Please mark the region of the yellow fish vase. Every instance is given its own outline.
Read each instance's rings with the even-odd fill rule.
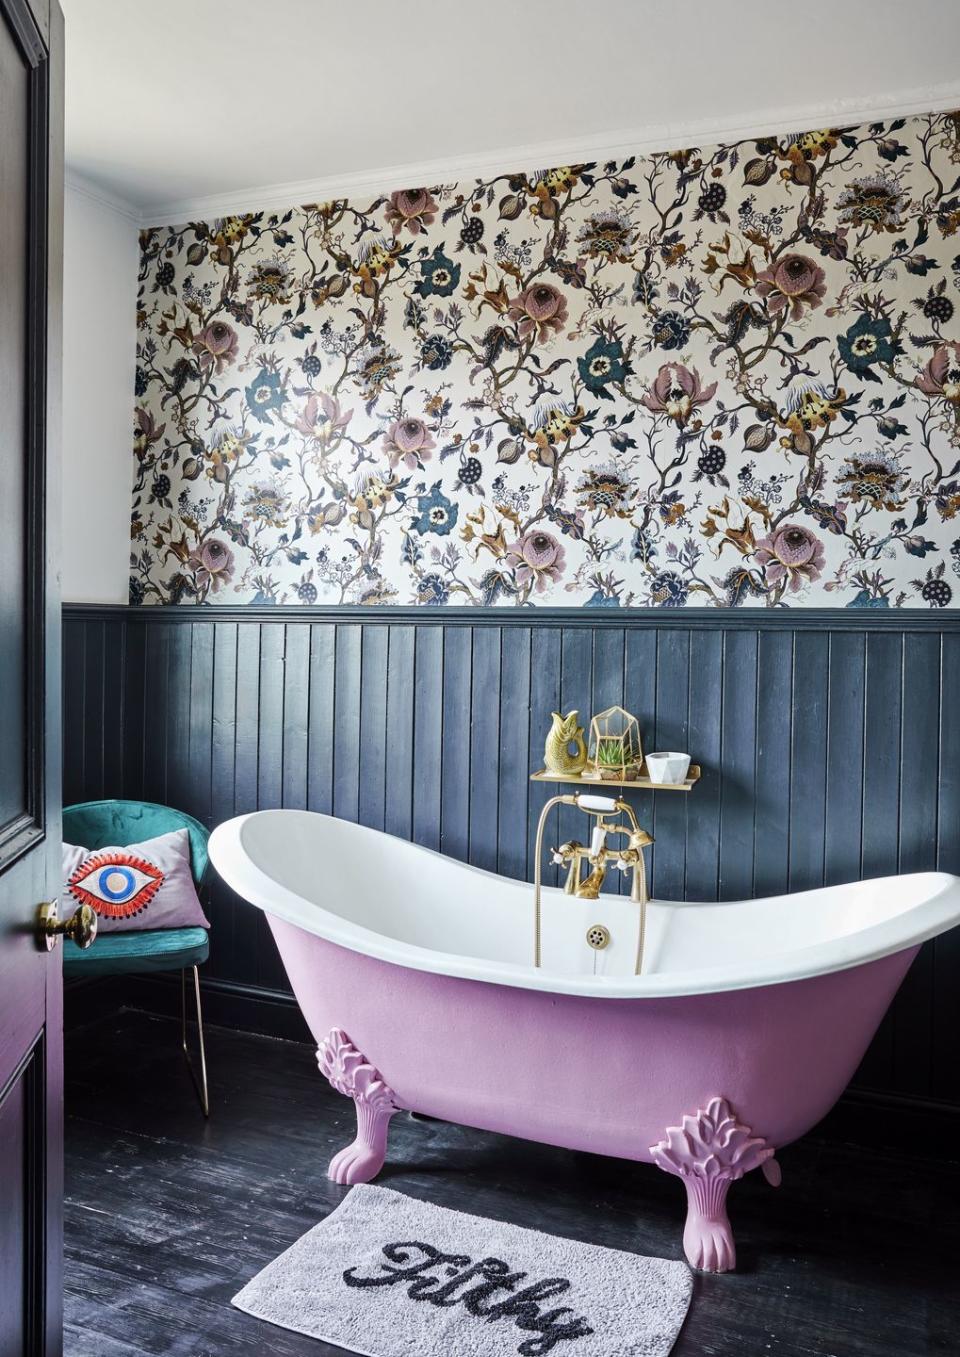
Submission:
[[[578,725],[578,711],[574,710],[563,716],[556,712],[552,712],[552,726],[547,736],[545,746],[545,770],[549,773],[574,776],[580,774],[586,765],[587,757],[583,727]],[[571,753],[571,745],[576,746]]]

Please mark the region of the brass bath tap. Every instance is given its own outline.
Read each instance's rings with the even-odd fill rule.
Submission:
[[[585,899],[598,899],[606,875],[608,863],[612,863],[621,871],[633,871],[631,899],[634,903],[646,904],[646,884],[642,848],[652,843],[652,837],[639,827],[631,807],[625,801],[617,801],[616,810],[628,815],[631,825],[609,824],[605,818],[609,811],[595,812],[583,807],[589,813],[599,815],[589,848],[575,840],[562,844],[552,855],[554,862],[560,865],[570,864],[564,887],[565,894]],[[607,840],[609,834],[619,834],[627,837],[627,845],[619,849],[608,847]],[[585,861],[593,868],[585,879],[581,879],[581,865]]]
[[[589,847],[576,840],[565,842],[551,856],[557,865],[569,865],[563,893],[582,899],[597,899],[606,876],[607,864],[613,862],[620,871],[632,871],[631,900],[640,906],[640,918],[635,973],[641,974],[648,898],[643,848],[653,843],[652,837],[639,826],[632,807],[625,800],[579,794],[556,796],[547,802],[541,814],[537,829],[535,867],[535,965],[539,967],[541,959],[541,865],[543,829],[549,809],[558,804],[574,805],[596,819]],[[626,847],[610,848],[607,841],[610,834],[626,836]],[[614,814],[626,815],[629,824],[608,823],[608,817]],[[585,861],[592,869],[585,878],[581,878],[581,865]]]

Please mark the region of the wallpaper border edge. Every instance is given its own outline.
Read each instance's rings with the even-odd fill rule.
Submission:
[[[140,605],[63,602],[63,620],[77,619],[147,623],[289,623],[439,626],[546,627],[606,629],[641,626],[655,630],[742,631],[916,632],[960,633],[960,610],[896,609],[885,611],[866,609],[791,609],[662,608],[432,607],[421,605]]]

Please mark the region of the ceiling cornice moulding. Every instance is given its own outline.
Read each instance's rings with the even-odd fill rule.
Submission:
[[[94,182],[67,166],[64,177],[64,183],[66,188],[128,219],[137,226],[142,225],[143,217],[141,209],[136,205]]]
[[[960,81],[876,97],[868,103],[860,99],[841,99],[825,104],[773,109],[753,120],[715,118],[673,122],[570,139],[506,147],[490,151],[290,182],[246,186],[234,191],[182,199],[133,211],[142,226],[174,225],[248,212],[279,210],[305,203],[378,194],[409,185],[452,183],[476,178],[487,179],[503,173],[546,168],[560,164],[610,159],[695,146],[732,142],[825,126],[854,125],[893,118],[951,111],[960,107]],[[93,186],[89,195],[110,205],[110,194]]]

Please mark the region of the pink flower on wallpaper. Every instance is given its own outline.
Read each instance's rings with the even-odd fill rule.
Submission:
[[[202,366],[211,366],[218,375],[226,366],[236,361],[240,344],[237,333],[227,322],[216,320],[207,324],[194,341],[193,348]]]
[[[558,581],[561,576],[565,562],[564,548],[554,536],[540,529],[532,529],[508,547],[505,558],[506,564],[514,569],[517,584],[521,587],[533,584],[537,593],[543,593],[548,584]]]
[[[777,584],[786,580],[790,591],[795,593],[806,583],[819,579],[825,563],[824,549],[819,539],[806,527],[793,523],[786,523],[756,544],[756,560],[764,567],[766,578],[770,583]]]
[[[760,273],[757,278],[756,292],[766,300],[770,314],[777,314],[789,307],[790,320],[796,321],[802,318],[805,310],[819,307],[826,292],[825,272],[814,260],[799,254],[788,254],[772,267]]]
[[[509,314],[517,323],[518,336],[523,340],[534,334],[538,342],[544,342],[562,330],[567,319],[567,303],[561,291],[550,283],[538,282],[528,287],[510,303]]]
[[[703,388],[697,368],[690,369],[681,364],[669,363],[660,367],[658,374],[651,388],[641,399],[644,406],[653,413],[665,413],[679,425],[684,425],[694,410],[710,401],[716,393],[717,387],[716,381]]]
[[[386,217],[395,235],[406,229],[410,234],[417,235],[434,222],[437,210],[437,203],[428,190],[424,188],[398,190],[389,197],[386,209]]]
[[[188,558],[188,564],[195,573],[195,578],[198,589],[202,590],[209,586],[213,593],[217,593],[221,587],[232,579],[234,571],[234,554],[224,541],[216,538],[209,538],[191,552]]]
[[[960,404],[960,342],[948,342],[938,347],[920,375],[915,380],[915,384],[919,390],[930,396],[943,398],[954,404]]]
[[[411,471],[417,470],[430,456],[436,445],[434,440],[424,422],[416,418],[406,418],[392,422],[384,436],[384,445],[389,457],[391,467],[396,467],[401,461]]]
[[[338,400],[327,393],[311,393],[300,414],[294,422],[294,428],[306,437],[329,440],[347,428],[353,415],[353,410],[342,411]]]

